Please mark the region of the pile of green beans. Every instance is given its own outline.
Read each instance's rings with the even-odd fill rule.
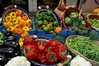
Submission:
[[[70,47],[78,52],[88,58],[92,60],[97,61],[99,62],[99,46],[95,41],[88,39],[90,38],[82,37],[73,37],[75,38],[70,38],[69,41],[69,43],[68,43]]]

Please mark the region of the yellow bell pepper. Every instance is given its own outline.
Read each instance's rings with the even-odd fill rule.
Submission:
[[[11,27],[7,28],[7,30],[13,32],[14,28],[13,26],[9,26]]]
[[[10,22],[12,20],[10,16],[6,16],[5,19],[5,21],[9,21]]]
[[[12,24],[14,23],[7,21],[5,21],[4,23],[4,27],[7,28],[14,25]]]
[[[31,24],[33,23],[32,20],[29,19],[25,21],[28,23]]]
[[[30,29],[26,26],[25,25],[22,29],[22,31],[29,31]]]
[[[21,38],[25,39],[24,38],[29,36],[29,35],[28,31],[23,31],[21,35]]]
[[[10,15],[11,18],[16,18],[16,13],[15,12],[11,12]]]
[[[20,49],[22,49],[23,43],[23,38],[20,38],[18,42],[20,46]]]
[[[19,23],[18,19],[14,19],[16,18],[12,19],[12,21],[14,25]]]

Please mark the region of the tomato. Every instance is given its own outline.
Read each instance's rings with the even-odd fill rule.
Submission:
[[[15,12],[17,16],[22,16],[23,12],[20,10],[18,10]]]

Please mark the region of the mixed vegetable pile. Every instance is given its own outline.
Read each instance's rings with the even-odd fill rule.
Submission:
[[[19,56],[21,55],[20,50],[20,46],[18,42],[16,41],[16,37],[11,33],[13,32],[7,31],[3,32],[5,33],[0,32],[0,41],[1,39],[0,44],[0,65],[5,65],[10,59],[14,57]]]
[[[89,29],[86,27],[86,23],[80,13],[76,12],[71,12],[73,13],[70,13],[69,17],[66,17],[65,20],[66,27],[67,25],[69,30],[74,30],[79,34],[87,34]]]
[[[99,29],[99,20],[95,18],[94,19],[90,19],[91,23],[93,27],[93,28],[98,29]]]
[[[50,64],[48,65],[54,64],[61,61],[66,59],[67,51],[66,53],[67,49],[66,51],[66,46],[57,41],[53,39],[49,40],[50,41],[46,40],[48,41],[44,40],[37,40],[32,37],[26,37],[24,40],[24,48],[26,57],[30,60],[41,64]]]
[[[36,14],[36,27],[40,30],[45,30],[43,31],[47,34],[60,34],[62,32],[62,28],[63,27],[59,26],[59,24],[55,17],[54,16],[52,11],[50,10],[46,10],[46,12],[41,12]]]
[[[70,38],[69,41],[69,43],[68,43],[70,47],[83,55],[88,58],[92,60],[97,61],[99,62],[99,46],[95,41],[88,39],[90,38],[84,37],[79,36],[79,37]]]
[[[12,31],[13,34],[21,34],[25,31],[28,31],[32,29],[32,20],[21,10],[14,10],[16,11],[12,11],[8,13],[7,14],[4,19],[4,27],[7,29],[5,30]]]

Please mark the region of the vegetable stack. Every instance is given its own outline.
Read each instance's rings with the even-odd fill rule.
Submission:
[[[25,31],[28,31],[32,29],[32,21],[26,13],[25,15],[25,12],[20,9],[15,9],[17,10],[13,10],[9,11],[6,13],[4,19],[3,17],[4,21],[4,26],[6,30],[11,31],[12,31],[13,34],[21,34]]]
[[[24,40],[24,49],[26,53],[25,54],[26,57],[30,60],[34,62],[36,62],[40,64],[51,65],[51,64],[55,64],[61,61],[66,59],[67,53],[67,51],[66,46],[57,41],[53,39],[49,40],[45,40],[41,39],[42,40],[34,39],[34,38],[30,36],[31,37],[26,37]]]
[[[71,48],[79,53],[85,57],[92,60],[99,62],[99,46],[95,41],[91,40],[90,39],[90,38],[82,36],[74,36],[76,37],[72,37],[68,39],[68,44]]]
[[[86,23],[81,15],[82,14],[80,14],[77,12],[73,12],[69,15],[70,16],[65,18],[65,23],[68,27],[69,30],[74,30],[79,34],[88,34],[88,30],[90,30],[86,27]]]
[[[20,50],[20,46],[16,39],[16,38],[12,33],[11,31],[5,31],[4,33],[0,32],[0,66],[4,66],[10,59],[14,57],[19,56],[21,55]]]
[[[36,14],[36,26],[39,30],[43,30],[45,33],[46,34],[60,34],[62,31],[62,27],[60,26],[58,21],[52,11],[52,10],[49,9],[43,12],[40,12]]]

